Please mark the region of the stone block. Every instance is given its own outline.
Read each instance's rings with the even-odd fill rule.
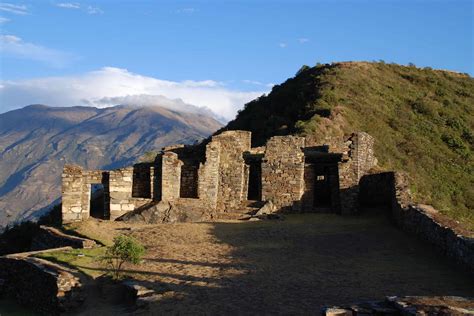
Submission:
[[[70,208],[71,212],[78,213],[82,212],[82,207],[75,206]]]
[[[112,204],[111,202],[110,207],[110,211],[120,211],[121,209],[121,205],[119,204]]]
[[[121,206],[121,210],[124,211],[133,211],[135,209],[135,205],[133,204],[122,204]]]

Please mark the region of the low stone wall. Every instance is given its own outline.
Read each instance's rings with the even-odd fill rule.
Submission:
[[[5,295],[9,295],[13,297],[21,304],[33,308],[34,310],[47,315],[58,315],[62,312],[80,304],[83,300],[80,294],[81,284],[78,277],[73,274],[70,270],[42,259],[30,257],[16,256],[12,255],[10,256],[0,257],[0,278],[4,283],[3,287]]]
[[[389,215],[395,224],[403,230],[414,234],[420,238],[436,246],[441,252],[450,257],[463,266],[469,271],[474,274],[474,233],[463,229],[459,224],[440,213],[432,207],[427,205],[414,204],[409,191],[407,178],[404,174],[395,172],[388,172],[388,173],[369,175],[361,182],[362,192],[374,189],[374,201],[381,200],[382,197],[389,198],[389,203],[385,203],[389,208]],[[370,197],[363,197],[362,198],[367,199]]]
[[[39,228],[38,232],[34,237],[32,241],[31,250],[39,250],[69,246],[73,248],[92,248],[96,246],[96,242],[92,240],[66,234],[55,228],[41,225]]]

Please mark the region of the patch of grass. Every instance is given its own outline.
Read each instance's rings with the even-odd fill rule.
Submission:
[[[74,249],[65,251],[49,252],[37,254],[36,257],[42,258],[50,261],[65,264],[72,267],[77,269],[85,274],[94,278],[104,274],[104,272],[96,269],[100,268],[101,264],[100,260],[105,255],[106,251],[106,247],[96,247],[98,248],[86,249]]]
[[[113,230],[105,230],[100,228],[102,223],[94,220],[90,220],[88,221],[66,224],[63,227],[63,229],[73,234],[82,236],[97,241],[106,246],[111,246],[113,243],[113,239],[115,235]]]
[[[311,137],[322,144],[326,135],[339,136],[348,135],[355,131],[366,131],[376,138],[376,155],[382,168],[404,171],[410,175],[415,198],[420,203],[431,204],[445,214],[474,230],[474,113],[474,79],[467,75],[412,66],[408,67],[394,64],[361,62],[328,64],[305,69],[282,84],[274,87],[269,95],[251,101],[225,129],[240,129],[252,131],[252,146],[261,146],[273,135],[298,134]]]

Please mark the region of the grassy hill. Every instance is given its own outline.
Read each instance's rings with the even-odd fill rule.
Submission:
[[[474,229],[474,79],[465,74],[408,66],[380,63],[353,62],[321,65],[314,67],[303,66],[294,77],[274,87],[269,95],[250,102],[225,129],[244,129],[253,131],[253,146],[262,145],[270,136],[294,133],[311,137],[322,142],[325,135],[345,135],[357,130],[365,131],[376,137],[376,154],[382,168],[407,171],[412,179],[412,189],[418,202],[433,204],[438,209]]]

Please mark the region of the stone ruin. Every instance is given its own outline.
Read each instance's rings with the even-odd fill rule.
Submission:
[[[262,205],[270,201],[275,211],[294,212],[333,212],[343,214],[355,214],[358,208],[359,180],[377,163],[374,154],[374,139],[365,132],[354,133],[348,139],[317,146],[310,146],[304,137],[294,136],[275,136],[269,139],[266,146],[251,148],[251,131],[225,131],[213,137],[205,146],[187,146],[181,145],[165,147],[152,163],[140,163],[132,166],[109,171],[99,170],[86,170],[76,165],[65,165],[62,176],[62,221],[66,223],[86,220],[91,214],[91,200],[97,201],[98,195],[101,206],[98,214],[92,215],[105,219],[115,220],[125,215],[155,207],[161,203],[167,203],[180,211],[181,221],[193,221],[220,218],[224,215],[243,210],[250,205]],[[102,188],[97,191],[93,189],[98,185]]]

